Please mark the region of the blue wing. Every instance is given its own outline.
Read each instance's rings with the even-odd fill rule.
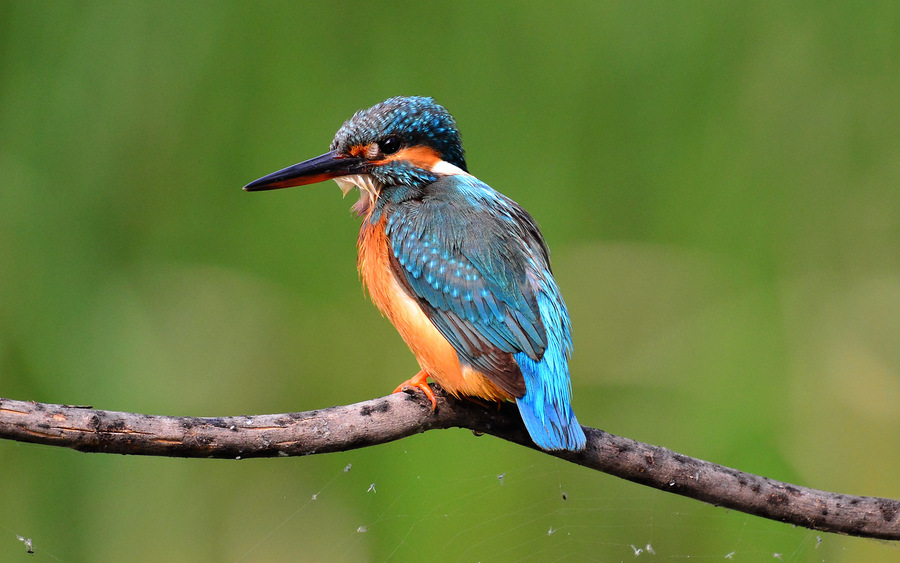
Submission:
[[[568,314],[549,268],[549,254],[534,220],[519,205],[469,175],[442,177],[414,197],[394,203],[388,216],[386,232],[393,251],[395,272],[440,332],[455,348],[461,362],[480,371],[499,387],[516,398],[524,420],[535,442],[546,449],[580,449],[585,439],[570,407],[570,388],[567,363],[571,342]]]

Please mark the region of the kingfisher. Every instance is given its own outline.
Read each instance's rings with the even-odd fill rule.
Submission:
[[[356,186],[361,194],[352,209],[361,219],[358,247],[358,272],[374,304],[393,324],[418,361],[421,370],[393,391],[421,390],[436,409],[436,399],[426,380],[430,377],[452,396],[492,402],[514,400],[531,439],[543,450],[582,450],[587,439],[572,410],[568,361],[572,347],[570,320],[563,298],[551,272],[548,247],[534,219],[521,206],[470,174],[455,119],[430,97],[394,97],[356,113],[338,129],[327,153],[261,177],[243,187],[247,192],[299,186],[335,179],[345,196]]]

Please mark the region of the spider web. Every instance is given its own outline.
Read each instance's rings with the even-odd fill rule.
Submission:
[[[532,452],[508,452],[493,439],[478,440],[478,447],[469,446],[471,459],[445,460],[423,436],[386,446],[377,454],[367,451],[339,454],[320,459],[330,469],[318,483],[306,483],[306,492],[284,500],[296,508],[272,527],[243,537],[246,547],[234,561],[280,560],[302,543],[305,560],[334,561],[619,561],[695,560],[756,561],[826,561],[893,560],[900,554],[893,544],[811,531],[720,508],[646,488]]]

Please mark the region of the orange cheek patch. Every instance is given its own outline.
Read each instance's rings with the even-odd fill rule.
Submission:
[[[435,165],[441,160],[439,155],[434,149],[424,146],[415,146],[402,149],[375,164],[384,164],[394,161],[407,161],[416,167],[426,170],[432,170]]]
[[[390,162],[403,161],[409,162],[415,167],[431,171],[441,160],[440,156],[434,149],[424,146],[415,146],[402,149],[393,154],[379,160],[373,160],[380,150],[376,143],[371,143],[366,145],[357,145],[350,147],[349,152],[350,156],[369,159],[372,165],[377,166],[383,165]]]

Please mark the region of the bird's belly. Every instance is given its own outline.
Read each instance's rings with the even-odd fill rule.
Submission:
[[[384,229],[385,221],[383,217],[375,226],[363,228],[360,235],[358,265],[362,280],[376,306],[393,324],[413,353],[421,367],[445,390],[457,396],[470,396],[493,400],[504,400],[513,398],[501,390],[480,372],[460,364],[456,350],[427,317],[415,300],[404,290],[393,271],[389,257],[389,245]]]

